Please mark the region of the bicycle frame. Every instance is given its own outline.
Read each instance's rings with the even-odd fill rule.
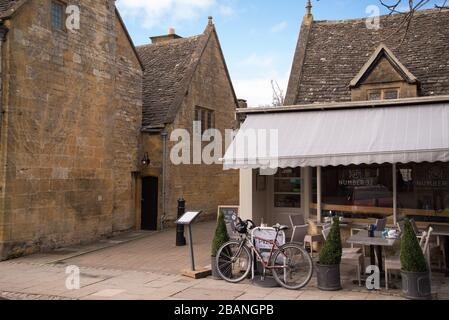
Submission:
[[[276,236],[274,240],[270,240],[258,237],[254,237],[254,239],[268,244],[271,245],[270,253],[269,257],[267,261],[264,260],[261,253],[256,247],[251,240],[252,239],[249,239],[247,233],[244,237],[241,242],[240,247],[238,252],[241,253],[240,252],[245,244],[248,243],[248,247],[250,248],[251,252],[256,254],[257,258],[262,262],[264,268],[269,270],[278,269],[284,269],[287,267],[285,266],[272,266],[271,267],[270,262],[273,256],[274,252],[280,249],[280,247],[278,244],[277,240],[279,233],[279,229],[276,234]],[[281,254],[285,257],[286,259],[286,257],[282,251]]]

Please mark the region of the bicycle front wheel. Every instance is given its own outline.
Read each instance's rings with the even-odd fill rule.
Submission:
[[[237,283],[242,281],[249,275],[251,268],[251,264],[252,260],[250,252],[248,248],[242,242],[236,241],[230,241],[221,247],[218,252],[216,258],[217,270],[221,278],[226,281],[232,283]]]
[[[299,244],[292,243],[282,246],[273,256],[272,264],[273,266],[272,272],[275,279],[280,285],[287,289],[296,290],[303,288],[308,284],[313,274],[313,262],[307,251]]]

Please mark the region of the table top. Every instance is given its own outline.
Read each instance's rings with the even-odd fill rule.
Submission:
[[[369,237],[368,232],[369,231],[360,231],[355,235],[350,237],[347,241],[348,243],[353,244],[364,245],[371,246],[369,245],[391,247],[395,245],[397,239],[386,239],[382,238],[382,233],[380,232],[375,232],[375,237]]]
[[[431,235],[440,236],[449,236],[449,226],[445,225],[431,225],[431,226],[433,230],[431,234]]]

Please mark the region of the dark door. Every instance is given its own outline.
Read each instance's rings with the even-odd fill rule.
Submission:
[[[146,177],[142,179],[142,197],[141,220],[141,230],[157,230],[158,210],[158,177]]]

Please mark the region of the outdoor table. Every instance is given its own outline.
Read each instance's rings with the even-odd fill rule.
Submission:
[[[353,244],[368,246],[370,247],[370,253],[371,265],[376,265],[375,254],[375,250],[377,250],[377,254],[378,266],[381,273],[383,273],[382,248],[385,247],[393,247],[398,239],[387,239],[383,238],[381,232],[375,232],[375,237],[369,237],[368,230],[363,230],[352,236],[347,240],[348,243]]]

